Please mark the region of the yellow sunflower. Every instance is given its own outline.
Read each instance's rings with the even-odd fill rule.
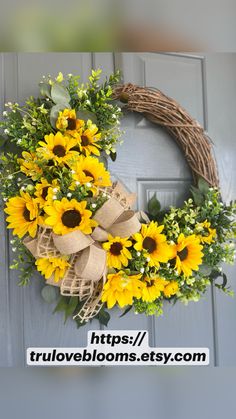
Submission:
[[[127,238],[113,237],[110,235],[108,235],[108,242],[103,243],[103,247],[107,252],[107,266],[111,268],[115,268],[119,269],[123,266],[127,267],[128,263],[128,260],[132,258],[132,256],[130,252],[127,248],[132,246],[132,242]]]
[[[163,278],[156,277],[150,278],[152,277],[145,277],[144,280],[144,286],[142,290],[142,300],[145,302],[152,302],[159,298],[162,292],[164,291],[165,287],[169,282],[163,279]]]
[[[83,129],[76,137],[78,141],[78,148],[84,155],[88,156],[91,154],[95,154],[93,155],[99,156],[100,154],[99,148],[101,148],[101,146],[97,143],[101,138],[101,133],[98,133],[98,127],[94,124],[92,124],[90,120],[87,123],[87,128]]]
[[[62,201],[56,200],[50,205],[44,207],[44,210],[48,216],[45,219],[45,224],[51,226],[54,233],[59,235],[63,235],[75,230],[81,230],[85,234],[91,234],[92,228],[97,226],[98,224],[96,221],[91,219],[92,213],[91,211],[86,209],[87,202],[83,201],[79,202],[74,199],[69,201],[66,197],[61,200]]]
[[[169,298],[174,295],[179,291],[179,287],[177,282],[175,281],[167,281],[167,284],[164,288],[163,292],[165,297]]]
[[[37,158],[35,154],[36,153],[32,153],[24,151],[22,153],[22,157],[24,158],[18,158],[18,162],[20,165],[20,170],[27,176],[32,178],[32,180],[37,180],[41,176],[43,172],[42,168],[38,166],[36,162]]]
[[[47,279],[51,278],[53,275],[53,279],[56,283],[58,282],[64,277],[66,270],[70,265],[64,258],[51,257],[53,258],[41,258],[37,259],[35,263],[37,267],[37,270]]]
[[[141,290],[143,287],[143,283],[140,279],[142,275],[141,274],[135,275],[127,275],[122,271],[112,274],[107,275],[107,281],[103,288],[102,299],[101,297],[102,302],[106,302],[109,309],[113,307],[117,302],[120,307],[124,307],[126,305],[132,305],[133,301],[133,297],[139,299],[141,296]]]
[[[196,225],[196,230],[199,234],[198,235],[199,238],[201,243],[211,244],[215,239],[217,234],[216,231],[216,229],[211,228],[211,224],[206,219],[205,221]]]
[[[78,182],[82,185],[87,183],[91,183],[91,189],[95,195],[98,187],[107,187],[112,185],[110,177],[110,173],[106,170],[104,164],[98,161],[98,159],[90,156],[88,157],[78,156],[77,161],[71,167],[73,173],[72,177],[74,181],[72,184],[71,189],[74,189]]]
[[[38,224],[42,224],[43,218],[39,214],[39,210],[37,202],[27,193],[21,191],[19,196],[14,197],[9,199],[7,203],[4,211],[8,214],[7,221],[9,223],[8,228],[13,229],[13,234],[21,238],[28,233],[31,237],[35,238],[37,231]]]
[[[84,126],[84,121],[76,118],[76,111],[73,109],[63,109],[65,110],[59,112],[59,114],[58,118],[56,122],[56,128],[59,130],[65,131],[65,129],[68,133],[72,134],[77,130]]]
[[[136,233],[133,237],[136,242],[134,248],[138,251],[144,251],[145,256],[150,259],[148,263],[150,267],[151,266],[159,267],[160,262],[166,263],[170,259],[172,254],[171,247],[167,244],[165,235],[161,234],[164,228],[163,225],[158,226],[157,222],[152,221],[150,224],[142,224],[141,231],[140,233]]]
[[[77,143],[76,139],[74,138],[63,135],[61,132],[57,132],[54,136],[54,134],[45,135],[45,142],[41,141],[38,144],[42,147],[37,148],[37,151],[41,157],[47,160],[52,160],[60,164],[65,163],[69,160],[77,156],[78,154],[77,150],[72,150]]]
[[[55,193],[54,190],[59,190],[59,185],[57,180],[56,179],[51,182],[53,183],[49,183],[46,179],[42,178],[40,183],[37,183],[35,189],[35,195],[36,199],[35,200],[39,205],[42,209],[46,203],[47,204],[52,203],[53,200],[52,197]]]
[[[185,237],[182,232],[179,236],[176,244],[172,246],[173,254],[173,261],[175,261],[175,267],[180,275],[182,271],[185,277],[191,276],[193,270],[198,270],[202,262],[203,253],[200,251],[204,248],[200,243],[199,238],[195,234]]]

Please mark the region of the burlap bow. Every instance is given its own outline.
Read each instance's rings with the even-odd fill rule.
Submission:
[[[116,182],[111,188],[103,189],[109,198],[95,214],[93,218],[98,222],[98,226],[93,231],[91,235],[86,235],[79,230],[74,231],[62,236],[54,234],[51,228],[44,226],[40,227],[36,238],[25,237],[24,244],[35,258],[46,258],[59,257],[63,255],[69,256],[69,261],[70,265],[61,281],[56,284],[53,277],[46,281],[48,284],[59,286],[61,295],[68,296],[78,296],[81,301],[85,301],[82,308],[74,317],[79,317],[81,321],[86,321],[97,315],[102,307],[101,298],[102,289],[106,279],[106,252],[102,247],[101,242],[108,240],[108,235],[123,237],[128,237],[140,230],[141,225],[139,220],[139,216],[130,208],[136,199],[136,195],[128,193],[120,182]]]

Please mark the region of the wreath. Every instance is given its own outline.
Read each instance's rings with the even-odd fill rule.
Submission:
[[[56,78],[46,77],[39,83],[40,97],[30,97],[22,106],[17,103],[8,102],[0,126],[2,130],[1,145],[4,149],[1,155],[1,176],[0,189],[8,228],[12,231],[11,244],[16,256],[10,268],[19,270],[19,285],[27,286],[36,270],[43,277],[41,294],[45,301],[56,306],[54,312],[63,311],[66,319],[72,316],[78,327],[95,318],[107,326],[110,317],[109,310],[116,305],[122,309],[121,316],[132,309],[137,313],[148,315],[162,315],[164,301],[186,303],[199,300],[211,284],[231,295],[232,291],[227,285],[227,279],[221,268],[223,262],[234,263],[236,225],[235,221],[236,207],[234,201],[227,204],[221,201],[217,169],[210,142],[203,129],[177,102],[156,89],[136,86],[131,84],[119,85],[119,71],[100,83],[101,70],[93,70],[86,84],[80,83],[78,76],[58,74]],[[163,211],[157,198],[153,196],[148,204],[148,212],[131,210],[137,196],[129,192],[121,182],[112,181],[107,165],[108,158],[115,161],[117,144],[121,142],[120,120],[122,113],[129,111],[139,112],[154,123],[165,127],[181,147],[192,171],[194,184],[190,189],[191,197],[183,203],[181,208],[171,207]],[[217,282],[218,277],[222,277],[221,283]]]

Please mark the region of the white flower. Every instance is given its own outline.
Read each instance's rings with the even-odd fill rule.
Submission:
[[[77,181],[75,183],[77,186],[81,184],[79,183],[81,182]]]
[[[21,144],[22,143],[22,139],[18,139],[17,142],[17,144]]]
[[[150,257],[146,257],[147,262],[151,261],[150,260]]]
[[[221,272],[222,272],[222,267],[218,267],[218,271]]]
[[[8,198],[4,197],[3,200],[5,202],[7,202]]]
[[[87,182],[86,185],[89,189],[92,185],[90,182]]]
[[[13,238],[11,241],[10,239],[10,244],[14,244],[15,240]]]
[[[8,114],[8,112],[7,111],[3,111],[3,115],[5,118]]]
[[[71,174],[75,174],[75,170],[71,170]]]
[[[209,253],[213,253],[213,249],[211,248],[209,248]]]
[[[143,275],[144,271],[144,268],[141,268],[140,270],[140,274],[141,272]]]
[[[167,263],[166,266],[168,269],[170,267],[170,263]]]
[[[104,198],[108,196],[107,195],[105,192],[102,194],[102,198],[103,196]]]
[[[5,134],[9,134],[9,130],[8,129],[4,129],[4,132]]]
[[[53,195],[52,199],[55,200],[57,199],[57,196]]]
[[[213,204],[212,201],[208,201],[208,205],[211,206]]]
[[[16,252],[16,248],[14,246],[12,249],[12,252]]]
[[[90,105],[91,104],[90,100],[86,100],[86,104]]]
[[[223,256],[222,261],[225,262],[226,260],[225,256],[224,258]]]
[[[73,193],[68,192],[70,193],[67,193],[67,197],[70,198],[71,198],[72,194]]]
[[[10,180],[14,179],[13,178],[13,175],[9,175],[6,177]]]
[[[92,205],[92,208],[96,208],[97,206],[96,202],[95,204],[94,202]]]
[[[23,181],[22,180],[20,177],[16,180],[19,182]]]
[[[53,192],[56,193],[58,192],[58,188],[53,188]]]
[[[141,254],[140,252],[137,252],[137,253],[138,258]]]
[[[73,76],[70,72],[67,76],[70,78],[73,77]]]

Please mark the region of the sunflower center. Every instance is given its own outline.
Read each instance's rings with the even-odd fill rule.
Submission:
[[[55,147],[54,145],[53,151],[54,155],[58,156],[59,157],[64,157],[66,155],[66,151],[64,147],[61,145],[56,145]]]
[[[81,142],[82,146],[86,146],[89,145],[89,140],[87,136],[86,135],[82,135],[81,138]]]
[[[154,285],[155,281],[154,280],[150,280],[146,285],[147,288],[152,287]]]
[[[94,176],[93,175],[90,171],[84,170],[83,171],[86,176],[92,177],[93,181],[94,180]]]
[[[31,221],[30,216],[30,211],[25,207],[23,214],[23,216],[27,222],[30,222]]]
[[[122,248],[123,248],[121,243],[117,242],[115,242],[111,245],[110,250],[110,251],[113,255],[118,256],[121,254]]]
[[[143,248],[147,250],[150,254],[151,253],[155,251],[157,247],[157,243],[156,242],[153,238],[149,237],[146,237],[143,242]]]
[[[76,119],[72,118],[68,118],[67,121],[68,124],[67,127],[68,130],[74,130],[76,127]]]
[[[48,192],[49,186],[45,187],[42,189],[42,194],[41,195],[44,200],[46,200],[46,199]]]
[[[66,210],[62,216],[62,221],[63,225],[69,228],[74,228],[80,225],[82,217],[81,216],[80,212],[76,210],[68,210],[67,212]]]
[[[179,252],[177,252],[177,256],[179,257],[181,261],[183,261],[187,258],[188,254],[188,250],[186,246],[184,249]]]

